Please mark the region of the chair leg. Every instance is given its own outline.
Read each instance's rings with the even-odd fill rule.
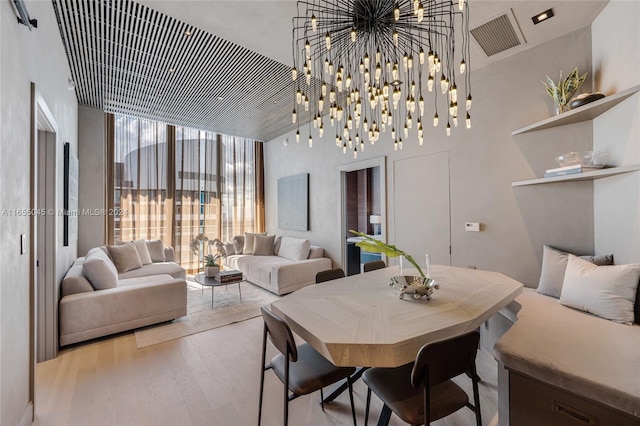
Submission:
[[[472,377],[472,384],[474,395],[474,400],[476,419],[476,426],[482,426],[480,402],[478,384],[478,378],[475,366],[475,363],[472,367],[472,373],[474,377]]]
[[[352,383],[350,378],[347,378],[348,387],[350,400],[352,414],[353,422],[354,426],[357,426],[355,408],[354,402],[353,395]]]
[[[365,413],[365,426],[367,426],[368,422],[369,413],[370,407],[371,394],[372,392],[370,388],[367,388],[367,395]]]
[[[258,426],[260,426],[261,422],[262,408],[264,387],[265,369],[266,344],[267,342],[267,328],[265,323],[264,329],[262,349],[261,366],[260,390],[259,395],[259,407]]]
[[[385,404],[382,409],[379,418],[377,425],[380,426],[387,426],[389,423],[392,412],[390,408]]]
[[[324,405],[324,401],[323,388],[320,389],[321,403],[321,407],[322,411],[325,411]]]
[[[289,352],[288,347],[285,356],[285,366],[284,397],[284,420],[283,422],[284,426],[288,426],[288,421],[289,389],[288,385],[289,381]]]

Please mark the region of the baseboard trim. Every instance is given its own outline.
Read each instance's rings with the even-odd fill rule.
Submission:
[[[26,408],[24,412],[21,420],[19,424],[21,426],[28,426],[32,425],[34,420],[33,409],[33,403],[34,402],[30,401]]]

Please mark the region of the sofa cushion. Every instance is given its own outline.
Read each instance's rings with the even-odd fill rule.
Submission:
[[[170,275],[166,274],[160,274],[156,275],[152,275],[129,278],[119,280],[118,287],[124,287],[134,285],[150,283],[160,284],[161,283],[174,281],[176,279]]]
[[[243,254],[243,250],[245,242],[245,237],[243,236],[237,235],[239,236],[234,236],[232,239],[232,244],[234,245],[235,253],[236,254]]]
[[[282,237],[281,243],[278,256],[288,259],[293,260],[303,260],[307,259],[309,255],[310,245],[310,241],[306,239],[302,239],[289,237]]]
[[[536,291],[541,294],[559,298],[561,293],[569,253],[556,249],[550,246],[544,245],[543,252],[542,268],[538,287]],[[597,265],[613,265],[613,255],[602,255],[600,256],[581,256],[581,258]]]
[[[324,248],[312,245],[311,244],[308,259],[323,258],[324,256]]]
[[[107,246],[111,258],[119,273],[125,272],[142,267],[142,263],[137,251],[133,242],[129,242],[121,245],[111,246]]]
[[[141,239],[133,242],[142,263],[144,265],[152,263],[152,262],[148,249],[146,241],[147,240]]]
[[[83,266],[83,272],[95,290],[102,290],[117,287],[118,276],[118,272],[115,266],[104,250],[98,247],[90,250],[87,254]]]
[[[597,315],[606,319],[630,325],[634,320],[634,307],[640,274],[640,264],[630,265],[598,266],[572,255],[569,255],[560,301],[564,305]]]
[[[85,292],[93,292],[94,289],[83,273],[84,256],[76,260],[65,275],[61,284],[60,292],[62,297],[67,295]]]
[[[165,262],[164,245],[161,240],[148,240],[147,245],[148,249],[152,262]]]
[[[269,236],[263,235],[254,235],[253,255],[266,256],[272,256],[274,253],[274,244],[275,236],[273,235]]]
[[[186,270],[179,265],[173,262],[155,262],[155,263],[144,265],[140,268],[119,274],[119,278],[120,280],[124,279],[155,275],[168,274],[175,278],[179,278],[186,279]]]
[[[275,240],[274,241],[274,255],[278,256],[281,244],[282,236],[276,236]]]
[[[223,246],[225,253],[226,256],[232,255],[236,254],[234,245],[232,244],[234,243],[224,243]]]

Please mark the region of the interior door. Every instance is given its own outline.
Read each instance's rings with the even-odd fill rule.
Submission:
[[[394,207],[395,237],[396,245],[404,251],[409,253],[422,266],[425,262],[425,254],[431,254],[431,263],[451,265],[450,244],[451,240],[450,219],[450,198],[449,155],[447,151],[394,161]]]

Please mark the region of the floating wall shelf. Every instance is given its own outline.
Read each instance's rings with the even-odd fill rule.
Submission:
[[[585,121],[592,120],[634,94],[640,90],[640,84],[610,96],[608,96],[578,108],[546,119],[538,122],[513,131],[512,134],[514,136],[519,134],[571,124]]]
[[[546,178],[542,178],[512,182],[512,187],[545,184],[560,182],[577,181],[589,181],[616,175],[632,172],[640,170],[640,164],[633,165],[608,168],[582,173]]]

